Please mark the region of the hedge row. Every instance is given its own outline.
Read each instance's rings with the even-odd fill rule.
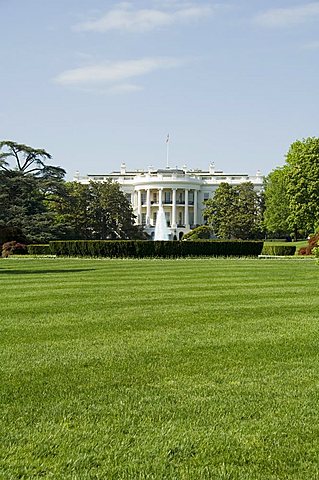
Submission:
[[[54,241],[50,242],[50,252],[58,256],[97,257],[123,258],[130,257],[137,258],[152,257],[171,258],[197,256],[257,256],[262,252],[263,242],[249,241],[197,241],[193,242],[173,241],[169,241],[115,240],[101,240],[99,241]]]
[[[28,250],[28,253],[32,255],[50,255],[51,253],[50,245],[48,244],[31,244],[27,246]]]
[[[262,252],[263,255],[284,256],[291,256],[295,255],[296,250],[296,246],[294,245],[288,244],[290,245],[264,245]]]

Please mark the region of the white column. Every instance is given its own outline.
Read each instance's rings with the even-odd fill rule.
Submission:
[[[194,225],[196,226],[198,223],[198,204],[197,206],[198,198],[198,191],[196,190],[194,190]]]
[[[162,207],[162,189],[159,189],[159,199],[158,204],[159,202],[159,207]]]
[[[184,217],[185,227],[188,228],[189,228],[189,213],[188,196],[189,190],[187,189],[185,189],[185,219]]]
[[[146,204],[147,208],[146,215],[146,225],[148,226],[150,225],[151,209],[150,191],[149,187],[147,190]]]
[[[137,208],[138,224],[141,224],[142,218],[142,213],[141,196],[141,190],[138,190],[138,193]]]
[[[176,228],[177,224],[176,226],[176,188],[175,188],[171,191],[173,192],[172,197],[172,228]]]

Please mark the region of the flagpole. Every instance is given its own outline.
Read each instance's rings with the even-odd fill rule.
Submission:
[[[169,134],[167,135],[166,144],[166,167],[168,170],[169,166]]]

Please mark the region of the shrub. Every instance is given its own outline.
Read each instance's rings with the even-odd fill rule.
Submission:
[[[76,256],[122,258],[130,257],[137,258],[151,257],[170,258],[200,256],[258,256],[261,252],[263,246],[263,242],[249,241],[208,241],[202,240],[189,242],[179,241],[164,241],[122,240],[99,240],[95,241],[54,241],[50,242],[50,247],[51,253],[60,256]]]
[[[212,227],[205,225],[203,225],[195,228],[183,236],[183,240],[194,241],[194,240],[203,239],[210,239],[214,237],[214,235]]]
[[[264,245],[263,248],[262,253],[263,255],[284,256],[292,256],[295,254],[296,250],[296,246],[294,245],[288,244],[290,245]]]
[[[308,244],[306,247],[302,247],[298,250],[298,254],[301,255],[312,255],[313,251],[314,248],[319,247],[319,232],[310,235],[308,239]]]
[[[318,265],[319,263],[319,247],[315,247],[313,250],[313,254],[314,254],[317,260]]]
[[[32,245],[28,245],[28,253],[32,255],[50,255],[51,253],[50,245],[48,244],[30,244]]]
[[[267,236],[267,243],[272,242],[291,242],[292,240],[291,236],[288,235],[283,238],[268,238]]]
[[[29,252],[28,251],[27,245],[14,241],[8,242],[7,242],[3,244],[2,249],[2,257],[6,258],[10,256],[11,255],[25,255]]]

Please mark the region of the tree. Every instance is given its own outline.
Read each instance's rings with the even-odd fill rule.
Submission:
[[[287,188],[287,181],[289,177],[287,166],[273,170],[265,179],[265,187],[264,191],[265,201],[264,224],[266,229],[269,233],[274,234],[279,238],[288,235],[290,231],[290,226],[288,221],[289,213],[289,198]]]
[[[291,146],[286,156],[287,172],[286,180],[287,184],[287,193],[289,200],[289,210],[288,221],[290,228],[294,230],[296,237],[299,230],[303,230],[305,234],[314,232],[319,225],[319,138],[313,137],[294,142]]]
[[[71,182],[66,185],[66,193],[61,202],[56,202],[54,206],[60,223],[68,229],[70,238],[83,239],[115,239],[144,238],[140,228],[134,225],[134,218],[132,207],[130,203],[122,192],[118,183],[109,181],[103,183],[97,182],[91,182],[87,185]]]
[[[92,201],[90,189],[86,185],[75,182],[65,182],[65,188],[64,195],[58,197],[55,201],[50,203],[49,208],[55,212],[57,221],[63,228],[66,233],[67,238],[72,239],[92,239],[92,228],[90,218],[90,206]]]
[[[90,213],[92,220],[92,226],[93,234],[95,239],[103,239],[107,238],[114,239],[126,239],[131,238],[137,234],[137,229],[134,224],[135,217],[130,203],[122,192],[118,183],[109,181],[101,183],[97,182],[91,182],[90,187],[92,201]]]
[[[65,175],[65,171],[61,167],[57,167],[45,164],[46,160],[51,159],[51,155],[43,149],[35,149],[26,145],[7,140],[7,141],[0,141],[0,169],[10,173],[14,169],[23,175],[32,174],[36,176],[48,177]],[[15,167],[11,167],[12,159]]]
[[[233,235],[233,220],[235,216],[235,191],[233,187],[227,183],[221,183],[219,187],[217,188],[213,197],[205,202],[205,208],[203,213],[204,217],[212,227],[218,238],[231,238]]]
[[[206,206],[204,213],[204,217],[212,227],[217,237],[230,239],[231,238],[251,239],[260,236],[261,230],[262,209],[261,204],[261,198],[255,191],[252,182],[246,182],[237,186],[233,186],[226,183],[221,183],[212,198],[205,202]]]
[[[14,227],[21,230],[29,242],[44,242],[58,237],[60,233],[55,221],[54,214],[48,207],[49,202],[55,201],[63,194],[64,184],[63,179],[65,172],[62,168],[44,164],[47,159],[51,159],[51,155],[41,149],[34,149],[28,146],[9,141],[1,141],[0,146],[0,200],[2,207],[0,214],[0,227]]]

